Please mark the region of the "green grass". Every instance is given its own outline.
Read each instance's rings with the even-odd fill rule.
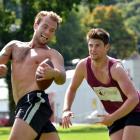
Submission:
[[[8,140],[8,137],[10,132],[10,128],[8,127],[0,127],[0,140]]]
[[[57,127],[57,129],[59,133],[60,139],[63,140],[109,140],[109,138],[108,133],[106,127],[105,127],[98,125],[82,125],[78,126],[74,126],[68,129],[64,129],[61,127]],[[10,128],[6,127],[1,127],[0,130],[0,140],[7,140],[8,138],[8,136],[10,132]]]
[[[109,140],[108,131],[107,133],[107,128],[100,125],[86,125],[88,126],[84,125],[85,126],[81,125],[83,126],[74,126],[69,129],[64,129],[59,127],[58,129],[60,138],[62,140]]]

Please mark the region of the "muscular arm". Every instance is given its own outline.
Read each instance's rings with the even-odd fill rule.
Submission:
[[[9,60],[11,56],[12,51],[11,42],[9,43],[1,50],[0,55],[0,77],[2,77],[6,75],[7,71],[7,65],[6,67],[5,63],[6,65]]]
[[[51,60],[54,66],[54,76],[53,74],[55,83],[59,84],[63,84],[64,83],[66,79],[66,75],[64,65],[64,60],[61,54],[54,50],[53,49],[53,54],[51,58]]]
[[[14,41],[9,42],[1,51],[0,54],[0,64],[5,64],[10,60],[12,53],[12,48]]]
[[[85,66],[84,62],[85,63],[86,62],[80,61],[75,70],[75,72],[71,82],[66,92],[64,102],[63,111],[70,110],[71,110],[71,108],[73,101],[75,97],[76,92],[78,88],[83,80],[85,76],[86,71]]]
[[[110,115],[115,119],[113,120],[116,120],[126,115],[130,112],[135,108],[139,101],[138,95],[136,90],[132,82],[128,76],[126,72],[122,66],[120,65],[122,64],[116,64],[111,70],[111,72],[113,79],[117,81],[121,89],[127,98],[123,105],[116,111]]]

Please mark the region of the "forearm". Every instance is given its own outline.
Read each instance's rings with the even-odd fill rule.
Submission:
[[[63,112],[66,111],[70,111],[71,109],[71,107],[75,97],[75,92],[70,90],[69,88],[68,91],[66,93],[64,101]]]
[[[131,112],[136,106],[139,102],[139,98],[136,96],[132,98],[126,100],[122,106],[116,111],[114,113],[110,114],[114,121],[115,121],[123,117]]]
[[[66,75],[65,71],[61,71],[56,69],[54,71],[54,79],[55,83],[60,85],[65,83],[66,79]]]

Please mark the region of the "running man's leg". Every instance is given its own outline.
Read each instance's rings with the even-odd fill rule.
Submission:
[[[140,126],[126,126],[124,129],[123,136],[122,140],[140,140]]]
[[[126,120],[126,125],[124,129],[123,136],[122,140],[140,140],[140,112],[133,112],[129,114],[128,117],[127,122]]]
[[[115,122],[114,123],[112,126],[108,127],[110,134],[111,140],[118,140],[116,139],[125,140],[140,140],[140,112],[132,112],[130,113],[124,117],[120,119]],[[122,135],[122,139],[121,137]]]
[[[9,140],[34,140],[37,135],[37,133],[24,121],[22,119],[16,118],[11,131],[9,138]]]
[[[125,117],[123,118],[122,118],[114,122],[112,125],[108,127],[110,139],[113,140],[122,140],[124,128],[125,126],[126,117]]]
[[[110,135],[110,140],[122,140],[123,134],[123,129],[120,130]]]
[[[49,122],[48,120],[42,129],[42,132],[40,133],[36,139],[37,140],[60,140],[59,135],[58,137],[58,133],[55,127],[51,121],[49,119]]]
[[[49,133],[43,133],[41,136],[39,140],[60,140],[60,139],[57,132],[51,132]]]

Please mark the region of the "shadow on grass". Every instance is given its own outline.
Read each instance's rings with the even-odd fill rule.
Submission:
[[[87,132],[88,133],[96,133],[107,132],[107,128],[103,127],[96,128],[90,127],[85,127],[81,128],[70,129],[58,130],[59,133],[77,133],[78,132],[83,133]]]

